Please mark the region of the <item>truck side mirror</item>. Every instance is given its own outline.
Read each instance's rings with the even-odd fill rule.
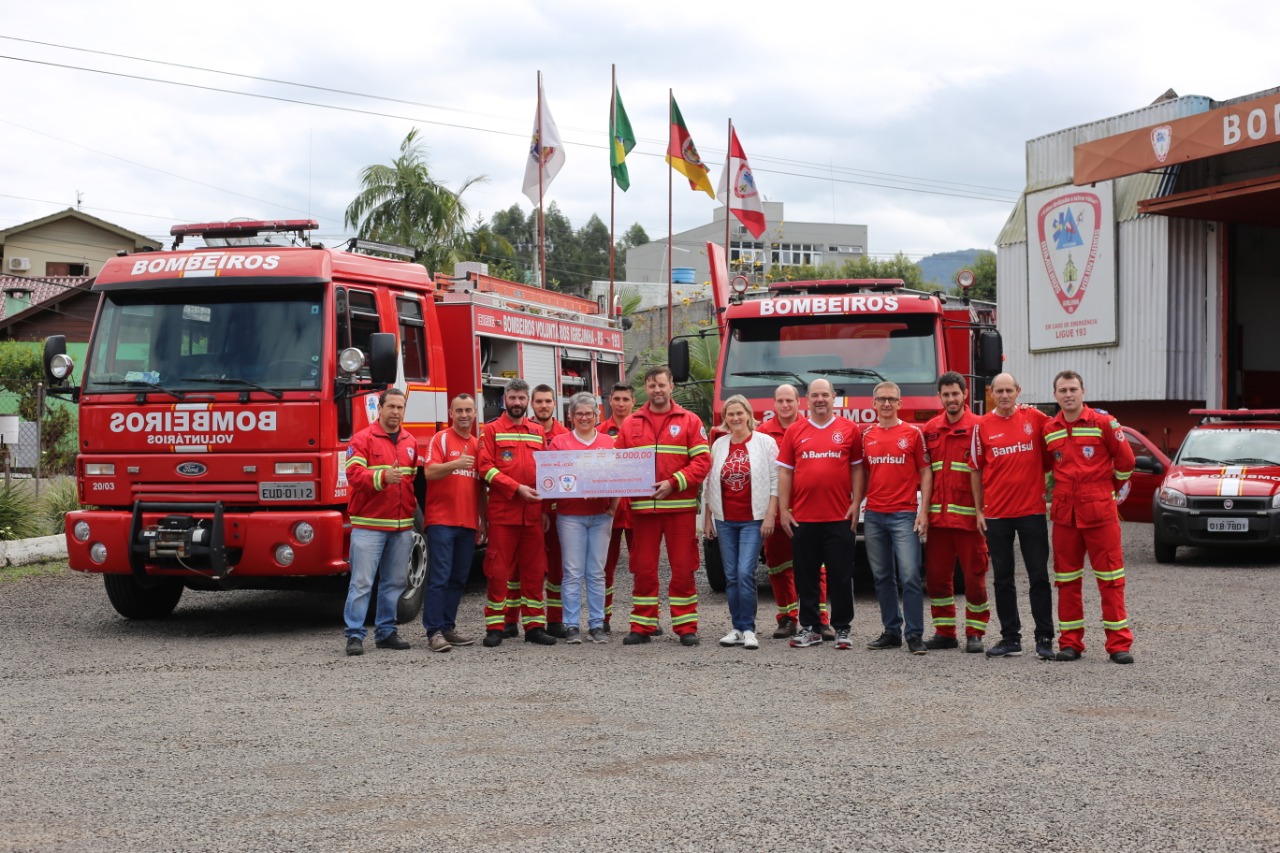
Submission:
[[[690,361],[688,339],[676,339],[669,342],[667,363],[672,374],[674,382],[679,383],[687,382],[690,374]]]
[[[1002,339],[1000,333],[993,329],[984,329],[979,333],[977,375],[989,379],[1002,372],[1003,368],[1003,358]]]
[[[370,381],[375,384],[390,384],[395,382],[397,375],[398,358],[399,352],[395,333],[373,333],[370,337]]]

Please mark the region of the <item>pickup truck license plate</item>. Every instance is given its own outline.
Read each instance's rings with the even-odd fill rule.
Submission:
[[[264,502],[271,501],[311,501],[315,499],[314,482],[265,482],[259,484],[259,499]]]
[[[1248,519],[1232,518],[1210,518],[1207,522],[1208,532],[1248,533],[1249,528]]]

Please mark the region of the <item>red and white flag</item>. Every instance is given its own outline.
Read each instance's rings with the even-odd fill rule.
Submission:
[[[736,135],[736,130],[731,127],[729,155],[719,185],[720,198],[725,199],[728,208],[755,238],[759,238],[767,228],[761,199],[744,151]]]

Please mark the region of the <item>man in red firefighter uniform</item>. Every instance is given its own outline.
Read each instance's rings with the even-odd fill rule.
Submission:
[[[665,539],[671,574],[668,591],[672,626],[682,645],[697,646],[697,596],[694,576],[699,566],[696,532],[699,487],[709,471],[711,460],[706,431],[700,419],[674,402],[672,373],[666,366],[650,368],[644,379],[648,402],[626,419],[615,444],[618,449],[651,448],[655,450],[656,480],[651,497],[630,499],[634,541],[630,557],[634,586],[630,632],[624,640],[625,645],[648,643],[658,627],[659,607],[658,567],[661,545]]]
[[[563,562],[556,521],[556,507],[554,501],[542,501],[543,511],[548,521],[544,535],[546,546],[547,572],[545,595],[547,631],[551,636],[561,639],[568,637],[562,616],[561,588],[563,573]],[[533,387],[530,404],[534,422],[543,429],[547,448],[556,436],[570,432],[557,416],[557,401],[554,389],[545,383]]]
[[[792,539],[779,525],[764,544],[764,553],[770,583],[777,608],[777,627],[772,636],[776,639],[784,639],[796,635],[799,616],[799,600],[794,579]],[[778,386],[774,395],[774,417],[762,421],[756,429],[772,437],[780,448],[786,430],[799,419],[799,400],[795,386],[785,383]],[[825,641],[835,641],[837,632],[831,627],[827,593],[826,570],[824,565],[820,575],[820,633]]]
[[[610,542],[604,567],[606,588],[604,631],[611,634],[611,617],[613,610],[614,586],[616,569],[621,553],[621,548],[624,538],[629,552],[633,539],[628,498],[621,498],[618,503],[613,518]],[[616,439],[626,418],[634,412],[635,394],[629,385],[618,383],[613,386],[609,400],[611,417],[598,427],[598,431]]]
[[[488,486],[488,542],[484,566],[487,586],[485,647],[501,645],[508,613],[518,612],[525,631],[525,642],[554,646],[556,640],[545,629],[543,591],[546,575],[543,507],[534,487],[536,479],[535,453],[545,448],[543,430],[526,415],[529,398],[528,383],[513,378],[504,391],[504,413],[485,426],[479,442],[477,469]]]
[[[1100,592],[1106,650],[1115,664],[1131,664],[1134,659],[1130,651],[1133,637],[1128,625],[1124,596],[1125,572],[1117,499],[1123,500],[1136,460],[1117,420],[1084,404],[1084,382],[1078,373],[1069,370],[1060,372],[1054,379],[1054,394],[1061,411],[1043,427],[1044,451],[1054,477],[1051,511],[1055,585],[1058,589],[1059,645],[1057,661],[1077,661],[1085,650],[1082,581],[1086,552]]]
[[[928,534],[925,550],[926,586],[935,633],[924,645],[931,650],[958,648],[956,604],[954,594],[954,564],[960,561],[965,583],[965,652],[981,654],[990,610],[986,586],[988,555],[985,538],[977,529],[977,511],[972,486],[972,439],[981,418],[969,411],[966,381],[962,375],[952,371],[943,374],[938,381],[939,395],[944,411],[924,425],[924,437],[932,471],[932,482]]]

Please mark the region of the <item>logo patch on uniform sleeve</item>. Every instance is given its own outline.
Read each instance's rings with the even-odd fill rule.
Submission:
[[[347,458],[351,458],[355,454],[355,450],[354,445],[349,445],[346,454]]]
[[[513,452],[508,449],[503,449],[501,456],[502,460],[508,462],[513,459]]]

